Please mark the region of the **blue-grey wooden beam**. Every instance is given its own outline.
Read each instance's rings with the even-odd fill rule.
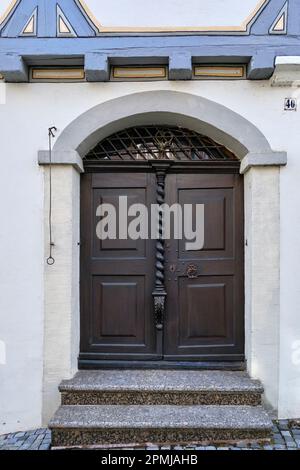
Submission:
[[[287,30],[289,35],[293,35],[298,36],[300,35],[300,9],[299,0],[289,0],[288,9],[288,26]]]
[[[22,0],[19,4],[11,17],[7,22],[1,33],[1,37],[18,37],[22,31],[34,10],[38,8],[38,26],[37,31],[39,37],[57,37],[56,24],[56,9],[58,5],[66,16],[78,36],[87,37],[93,37],[96,33],[83,14],[75,2],[68,0]]]
[[[28,82],[28,70],[27,66],[21,56],[16,54],[6,53],[0,53],[0,74],[4,77],[5,81],[10,82]]]
[[[96,33],[87,20],[78,6],[74,1],[70,2],[70,0],[56,0],[56,2],[63,12],[79,37],[81,36],[84,37],[89,36],[87,37],[95,36]]]
[[[98,53],[92,53],[94,52],[85,54],[85,70],[86,80],[90,82],[105,81],[109,81],[109,65],[108,56],[104,54]]]
[[[169,80],[188,80],[192,78],[192,57],[190,53],[186,52],[179,52],[172,54],[169,58]]]
[[[38,6],[37,0],[28,0],[26,1],[21,1],[18,5],[12,16],[6,24],[1,33],[1,37],[18,37],[21,33],[26,24],[34,11]]]
[[[90,52],[97,52],[106,53],[115,51],[115,55],[122,56],[131,55],[140,56],[140,51],[148,51],[147,55],[157,56],[170,56],[175,52],[191,52],[192,48],[203,51],[203,55],[211,55],[214,48],[214,55],[237,55],[237,51],[242,55],[249,55],[249,51],[258,49],[263,47],[268,48],[273,47],[278,49],[287,48],[299,48],[299,37],[289,36],[272,36],[268,35],[262,36],[253,35],[251,36],[220,36],[216,37],[208,36],[170,36],[166,37],[158,36],[138,37],[128,36],[124,37],[110,36],[105,36],[89,38],[0,38],[0,50],[10,52],[17,51],[21,54],[28,55],[36,54],[68,56],[79,55]],[[207,50],[211,50],[209,54],[204,53]]]
[[[247,74],[247,78],[251,80],[258,80],[269,79],[273,75],[275,66],[275,52],[262,50],[256,53],[252,58],[248,66]]]
[[[285,4],[287,0],[271,0],[265,7],[252,25],[250,31],[251,35],[267,35],[271,26],[275,20],[281,10]]]

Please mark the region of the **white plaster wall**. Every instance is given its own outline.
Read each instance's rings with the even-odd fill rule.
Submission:
[[[280,292],[278,288],[279,283],[280,243],[279,205],[280,201],[279,186],[279,169],[275,167],[253,167],[244,176],[245,192],[245,287],[246,355],[250,376],[259,378],[265,384],[265,401],[273,407],[278,407],[279,382],[279,351],[280,347],[279,338]]]
[[[282,121],[284,126],[288,126],[286,138],[286,147],[288,151],[288,166],[281,170],[281,273],[280,281],[281,287],[280,322],[280,371],[279,394],[279,417],[300,417],[300,263],[300,206],[300,189],[299,185],[300,169],[300,116],[299,112],[289,119],[282,113]],[[293,95],[300,97],[299,90],[294,90]]]
[[[79,339],[79,206],[80,175],[70,164],[52,167],[52,186],[53,190],[52,205],[53,215],[52,219],[53,225],[52,235],[54,244],[52,255],[56,261],[53,266],[45,265],[45,300],[44,355],[42,419],[45,424],[58,408],[60,400],[57,387],[61,377],[71,378],[77,369],[77,363]],[[49,168],[45,168],[45,207],[44,222],[46,231],[45,244],[45,251],[49,256],[49,209]]]
[[[36,164],[36,153],[39,146],[45,144],[42,134],[42,127],[36,126],[29,107],[25,110],[24,87],[18,86],[7,90],[7,104],[0,105],[0,146],[1,164],[0,209],[1,218],[0,227],[0,337],[6,357],[0,364],[0,434],[15,430],[29,429],[41,423],[43,345],[43,226],[42,222],[43,212],[43,172]]]
[[[4,15],[9,7],[11,6],[12,2],[11,0],[1,0],[0,3],[0,23],[2,19],[2,15]]]
[[[180,0],[153,0],[150,2],[146,0],[83,0],[85,4],[103,27],[111,26],[130,27],[164,27],[168,26],[172,27],[177,26],[183,27],[196,26],[240,26],[245,20],[254,11],[256,7],[262,3],[261,0],[218,0],[186,0],[183,2]]]
[[[300,228],[300,220],[298,202],[300,195],[299,176],[300,172],[299,145],[300,113],[282,111],[284,97],[294,93],[288,89],[271,88],[268,82],[237,81],[233,82],[196,81],[186,82],[39,84],[7,84],[7,100],[5,105],[0,105],[0,152],[2,161],[1,170],[0,201],[2,221],[0,229],[0,341],[4,342],[6,350],[6,363],[2,365],[0,357],[0,432],[37,427],[42,422],[43,339],[44,295],[43,291],[45,262],[43,225],[44,209],[43,170],[37,166],[37,150],[47,148],[47,127],[55,124],[60,132],[75,118],[97,104],[116,97],[147,90],[173,90],[200,95],[224,105],[248,119],[263,132],[274,150],[288,150],[288,167],[280,170],[281,240],[281,252],[280,343],[273,344],[273,352],[279,347],[278,355],[280,368],[276,394],[280,397],[277,402],[280,417],[300,417],[300,365],[292,348],[300,338],[300,318],[299,314],[300,292],[299,283],[300,247],[298,243]],[[75,368],[78,342],[62,335],[60,339],[70,354],[62,368],[52,368],[51,393],[44,388],[45,395],[49,392],[49,406],[45,412],[45,418],[57,402],[56,384]],[[61,276],[66,276],[65,246],[60,238],[55,253]],[[66,184],[77,185],[76,178],[70,170]],[[62,192],[57,192],[55,197],[67,197],[62,182],[53,182],[60,185]],[[258,354],[255,370],[256,376],[262,376]],[[260,336],[262,355],[266,353],[264,334]],[[73,251],[77,234],[69,234]],[[272,183],[266,176],[266,187],[259,190],[269,191],[268,184]],[[54,347],[45,353],[50,356],[57,353]],[[63,224],[56,228],[63,237]],[[57,321],[64,321],[59,316],[57,312]],[[67,216],[67,208],[61,219]],[[76,305],[77,300],[69,293]]]

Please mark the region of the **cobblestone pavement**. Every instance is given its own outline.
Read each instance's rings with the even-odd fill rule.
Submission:
[[[267,445],[262,445],[258,443],[252,443],[247,445],[241,442],[231,446],[216,446],[212,445],[208,446],[199,445],[183,446],[148,446],[141,449],[153,451],[160,450],[247,450],[300,450],[300,422],[293,422],[284,420],[274,421],[272,442]],[[50,449],[51,443],[51,434],[49,430],[45,429],[38,429],[33,431],[21,432],[0,436],[0,450],[46,450]],[[128,448],[123,450],[130,450]]]

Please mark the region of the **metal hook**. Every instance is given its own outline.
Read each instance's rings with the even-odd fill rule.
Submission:
[[[56,131],[57,133],[57,128],[55,126],[51,126],[53,127],[48,128],[48,135],[54,138],[55,136]]]

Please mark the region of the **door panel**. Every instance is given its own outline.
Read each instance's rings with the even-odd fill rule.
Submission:
[[[93,239],[93,257],[107,258],[137,258],[145,257],[146,251],[146,240],[133,240],[129,238],[125,239],[108,239],[102,240],[94,236]],[[127,196],[128,206],[134,204],[141,203],[147,206],[147,189],[145,185],[145,188],[133,188],[128,187],[109,189],[103,188],[99,189],[93,188],[93,207],[94,227],[96,227],[99,219],[96,215],[96,210],[99,204],[110,204],[117,208],[120,195],[121,196]],[[117,218],[116,230],[119,230],[118,216]],[[142,184],[146,185],[146,181]]]
[[[215,276],[210,276],[197,279],[180,278],[179,283],[179,312],[180,336],[179,347],[183,347],[191,345],[198,346],[200,342],[204,344],[223,344],[227,340],[232,343],[233,319],[227,317],[226,312],[233,312],[232,291],[232,280],[225,277]]]
[[[195,189],[192,190],[179,188],[177,196],[172,196],[177,198],[177,202],[184,208],[184,204],[193,204],[194,208],[196,204],[204,204],[205,217],[204,234],[204,246],[202,250],[196,252],[192,250],[187,251],[185,247],[187,240],[184,238],[179,241],[179,248],[180,258],[187,259],[193,258],[202,259],[210,259],[215,257],[220,258],[232,258],[233,254],[233,243],[234,239],[233,234],[234,228],[233,223],[229,223],[233,217],[233,194],[232,190],[227,188]],[[193,220],[195,220],[195,209],[193,212]]]
[[[120,174],[104,173],[102,174],[85,174],[82,178],[81,233],[82,244],[81,253],[81,359],[118,359],[127,360],[160,359],[154,326],[152,299],[152,291],[154,283],[154,241],[123,239],[114,239],[100,240],[96,234],[96,228],[100,218],[95,214],[100,203],[112,204],[118,208],[118,196],[127,196],[129,205],[139,203],[149,206],[155,202],[155,182],[153,174],[138,173],[134,175],[124,173]],[[118,227],[118,212],[117,214],[117,231]]]
[[[238,175],[215,175],[169,175],[167,179],[166,200],[169,204],[180,203],[182,209],[187,204],[204,204],[204,246],[202,250],[186,250],[186,238],[179,240],[170,240],[166,245],[166,286],[168,294],[167,301],[167,314],[164,333],[164,353],[166,360],[242,360],[244,351],[243,324],[243,203],[242,178]]]
[[[93,294],[92,315],[92,329],[93,335],[92,340],[95,345],[100,343],[108,349],[117,346],[117,348],[131,344],[135,347],[137,342],[142,346],[145,346],[144,304],[146,300],[144,295],[145,291],[144,276],[93,276],[93,281],[92,290]]]

